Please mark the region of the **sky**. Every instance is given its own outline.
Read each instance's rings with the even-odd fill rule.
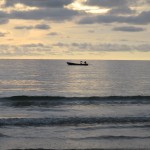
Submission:
[[[0,59],[70,59],[81,59],[86,60],[90,59],[107,60],[150,60],[150,0],[0,0]]]

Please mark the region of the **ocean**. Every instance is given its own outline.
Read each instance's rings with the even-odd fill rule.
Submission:
[[[67,60],[0,60],[0,150],[34,150],[41,149],[45,150],[52,149],[59,150],[57,149],[88,150],[98,150],[149,150],[150,148],[150,61],[117,61],[113,60],[107,61],[101,60],[88,60],[89,66],[68,66],[66,63]],[[74,60],[75,63],[80,61]]]

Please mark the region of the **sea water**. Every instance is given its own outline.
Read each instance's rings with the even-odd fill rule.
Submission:
[[[150,61],[88,61],[89,66],[68,66],[65,62],[69,60],[0,60],[0,150],[47,149],[105,149],[109,150],[116,149],[120,149],[124,150],[131,149],[150,149]],[[73,62],[79,62],[77,60]]]

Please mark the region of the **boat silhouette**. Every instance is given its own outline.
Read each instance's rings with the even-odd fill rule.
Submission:
[[[68,65],[72,65],[83,66],[88,66],[88,64],[86,63],[79,63],[67,62]]]

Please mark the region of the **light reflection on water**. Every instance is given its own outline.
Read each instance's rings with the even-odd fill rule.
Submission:
[[[124,95],[149,95],[150,83],[150,62],[142,61],[89,61],[90,66],[67,66],[66,61],[64,60],[4,60],[0,60],[0,92],[2,96],[21,95],[19,94],[28,95],[35,95],[68,96],[101,96]]]

